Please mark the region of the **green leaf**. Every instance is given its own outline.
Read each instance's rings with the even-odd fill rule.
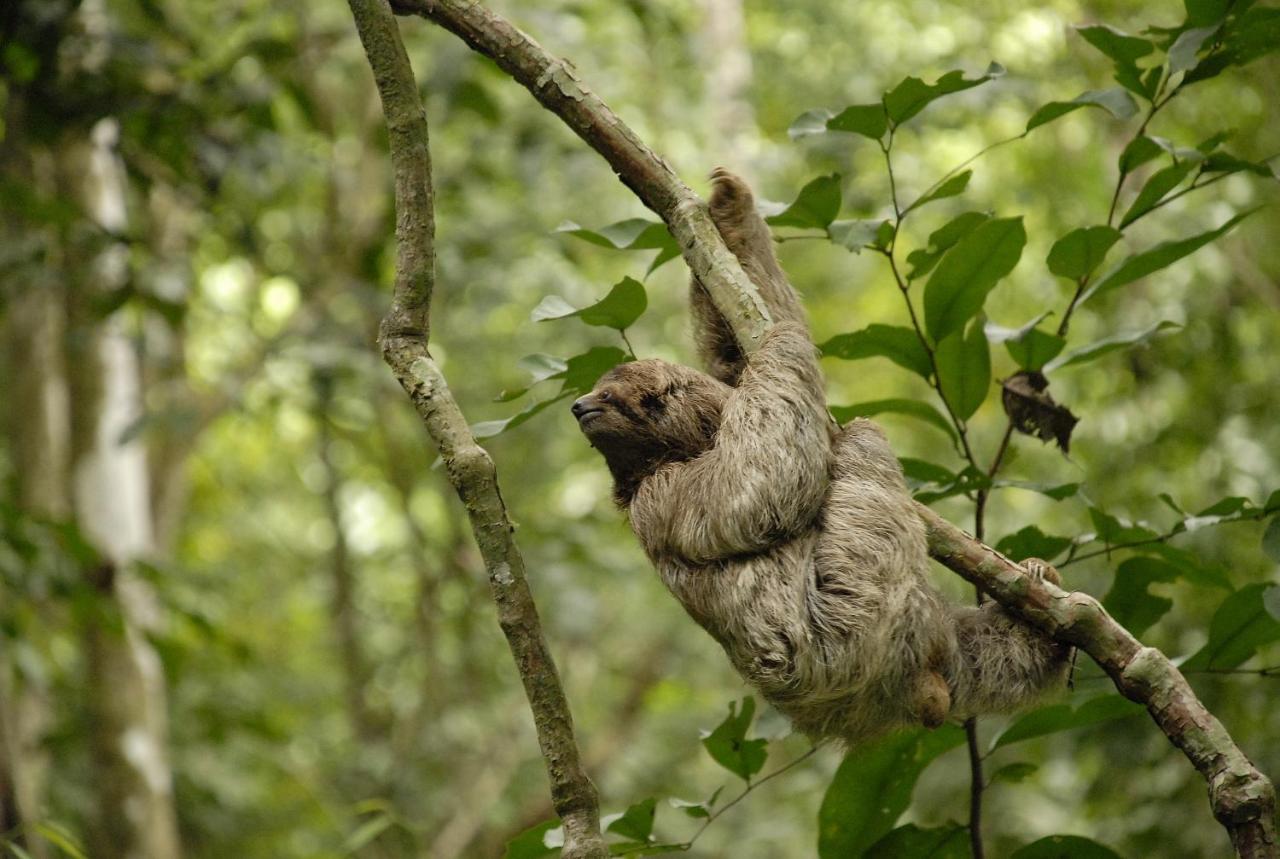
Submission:
[[[741,701],[741,712],[737,708],[737,702],[730,702],[729,716],[710,732],[704,734],[702,743],[712,758],[723,767],[749,782],[752,776],[760,771],[767,758],[766,739],[747,739],[746,735],[754,716],[755,702],[750,695]]]
[[[562,362],[564,368],[548,375],[541,375],[553,368],[559,359],[542,354],[527,356],[520,363],[534,371],[535,383],[553,379],[562,379],[562,386],[554,397],[530,405],[517,414],[505,419],[480,422],[472,425],[471,430],[476,439],[492,437],[518,426],[553,404],[570,396],[588,393],[604,373],[629,359],[628,354],[615,347],[594,347],[587,352],[571,357]],[[512,392],[505,392],[498,397],[499,401],[509,401],[527,392],[527,388]]]
[[[841,425],[857,417],[871,417],[884,413],[894,413],[913,417],[941,430],[955,441],[957,437],[951,423],[935,407],[922,401],[907,399],[885,399],[842,406],[833,406],[829,410]]]
[[[823,357],[831,357],[846,360],[858,360],[878,356],[887,358],[902,367],[927,379],[933,374],[928,355],[915,332],[909,328],[879,324],[873,324],[859,331],[837,335],[820,345],[819,349]]]
[[[1273,517],[1269,522],[1262,539],[1262,548],[1264,553],[1274,561],[1280,564],[1280,517]]]
[[[503,859],[538,859],[559,854],[559,845],[563,843],[563,837],[558,820],[553,819],[539,824],[529,829],[507,842]],[[554,842],[556,846],[548,846],[550,842]]]
[[[1280,640],[1280,621],[1267,610],[1264,595],[1271,585],[1259,583],[1246,586],[1227,597],[1216,611],[1210,623],[1209,638],[1205,645],[1181,665],[1183,672],[1213,668],[1235,668],[1254,656],[1260,647]]]
[[[929,483],[944,484],[952,482],[956,480],[957,475],[945,467],[935,463],[909,457],[901,457],[899,461],[907,481],[919,484]]]
[[[602,300],[581,309],[576,309],[557,296],[547,296],[533,311],[531,317],[533,321],[545,321],[577,316],[588,325],[609,327],[618,330],[623,330],[631,326],[647,308],[647,297],[643,285],[628,276],[619,281]]]
[[[1137,104],[1126,90],[1120,87],[1085,92],[1071,101],[1048,103],[1037,110],[1028,121],[1026,128],[1028,132],[1081,108],[1088,107],[1097,107],[1105,110],[1117,119],[1128,119],[1137,113]]]
[[[1138,556],[1127,559],[1117,568],[1111,588],[1103,600],[1103,605],[1116,621],[1136,636],[1140,636],[1172,608],[1173,603],[1170,599],[1150,593],[1148,588],[1151,584],[1172,582],[1181,578],[1181,571],[1178,567],[1153,557]]]
[[[982,212],[972,211],[960,214],[931,234],[926,249],[913,250],[907,257],[907,261],[914,268],[905,275],[909,281],[928,274],[945,253],[949,249],[979,226],[990,219],[990,215]]]
[[[869,848],[863,855],[877,859],[971,859],[972,853],[967,828],[956,824],[927,829],[908,823],[891,831]]]
[[[1145,342],[1160,332],[1172,328],[1180,327],[1177,323],[1165,320],[1138,331],[1117,334],[1065,353],[1050,361],[1045,366],[1045,370],[1049,371],[1094,360],[1110,352]]]
[[[991,488],[991,479],[985,474],[975,469],[971,466],[967,466],[949,483],[934,487],[928,485],[912,487],[909,479],[908,484],[916,501],[928,505],[943,499],[963,494],[969,494]]]
[[[1094,539],[1109,545],[1155,539],[1156,533],[1143,525],[1132,523],[1114,516],[1095,506],[1089,506],[1089,513],[1095,532]]]
[[[1121,220],[1120,227],[1125,227],[1149,211],[1175,188],[1193,171],[1200,165],[1197,161],[1184,160],[1159,170],[1150,176]]]
[[[1152,138],[1141,134],[1127,144],[1118,161],[1118,166],[1121,173],[1126,175],[1143,164],[1159,156],[1166,148]]]
[[[85,853],[75,836],[61,825],[48,821],[35,822],[34,827],[37,833],[55,846],[63,853],[73,859],[86,859]]]
[[[897,126],[913,117],[931,102],[943,96],[974,87],[1000,76],[1004,73],[1004,68],[993,62],[984,74],[972,79],[965,78],[962,71],[956,70],[943,74],[934,84],[926,84],[918,78],[908,77],[883,96],[884,107],[892,124]]]
[[[1109,848],[1087,838],[1071,835],[1054,835],[1043,838],[1023,847],[1012,854],[1011,859],[1124,859],[1120,855]]]
[[[680,247],[662,222],[638,218],[624,220],[595,230],[583,228],[570,221],[561,225],[556,231],[566,233],[599,246],[622,250],[640,250],[659,249],[659,253],[649,267],[650,273],[667,261],[680,255]]]
[[[823,108],[808,110],[796,118],[788,128],[788,137],[793,140],[803,137],[824,134],[827,130],[827,123],[833,116],[830,110]]]
[[[1055,704],[1035,710],[1016,719],[993,740],[990,751],[1022,741],[1063,731],[1085,727],[1146,712],[1143,707],[1114,693],[1110,693],[1084,701],[1074,708],[1069,704]]]
[[[834,174],[827,176],[820,176],[807,183],[801,190],[795,201],[780,213],[766,218],[767,223],[776,226],[786,226],[826,230],[835,219],[839,211],[841,203],[840,174]]]
[[[1016,329],[1005,328],[988,322],[984,328],[984,332],[989,342],[993,344],[1004,343],[1008,352],[1021,369],[1038,370],[1046,363],[1060,353],[1065,346],[1065,338],[1039,330],[1036,326],[1050,314],[1046,311]]]
[[[851,105],[825,122],[826,130],[853,133],[878,141],[888,129],[888,118],[886,114],[886,107],[882,104]]]
[[[1005,765],[989,776],[991,785],[997,782],[1016,783],[1024,781],[1038,770],[1038,765],[1026,762],[1016,762]]]
[[[708,798],[700,802],[692,802],[676,798],[669,798],[668,802],[674,808],[682,810],[687,816],[697,819],[710,817],[711,811],[723,789],[723,785],[714,791]]]
[[[637,842],[646,843],[651,840],[656,813],[656,799],[648,798],[632,805],[621,814],[614,817],[607,817],[601,821],[604,831],[622,836]]]
[[[1131,65],[1138,59],[1151,53],[1154,49],[1154,45],[1146,39],[1131,35],[1108,25],[1090,25],[1075,27],[1081,36],[1092,45],[1117,63]]]
[[[840,245],[857,254],[866,247],[878,247],[882,244],[880,240],[881,231],[887,226],[892,230],[892,223],[883,219],[877,220],[836,220],[827,227],[828,236],[833,243]]]
[[[1077,482],[1072,482],[1061,484],[1048,484],[1031,481],[1026,481],[1001,479],[993,481],[992,486],[999,488],[1008,488],[1021,489],[1038,493],[1057,501],[1072,497],[1078,494],[1081,484]]]
[[[915,209],[934,201],[959,195],[965,190],[972,176],[972,170],[964,170],[948,179],[906,207],[903,211],[903,215]]]
[[[1051,561],[1071,546],[1072,538],[1044,534],[1037,526],[1029,525],[1014,533],[1003,537],[994,548],[1014,561],[1020,562],[1028,558],[1037,558],[1047,561]]]
[[[1167,59],[1170,75],[1191,70],[1198,64],[1197,54],[1207,40],[1217,32],[1221,26],[1218,22],[1208,26],[1195,28],[1182,32],[1168,50]]]
[[[982,320],[978,319],[970,326],[967,333],[957,330],[938,343],[935,353],[941,390],[960,420],[966,420],[974,414],[986,398],[991,388],[991,373],[989,345],[984,333]]]
[[[391,826],[394,821],[389,815],[380,814],[362,823],[345,841],[342,849],[345,854],[352,854],[369,844]]]
[[[1076,281],[1091,274],[1105,258],[1109,250],[1123,236],[1120,231],[1108,226],[1103,225],[1075,229],[1055,242],[1047,258],[1048,269],[1055,275]]]
[[[1204,173],[1226,173],[1249,172],[1268,179],[1274,179],[1278,178],[1274,168],[1266,162],[1250,162],[1225,152],[1213,152],[1201,164]]]
[[[964,732],[956,725],[947,725],[931,732],[918,730],[896,733],[876,742],[859,746],[846,755],[827,789],[819,813],[819,856],[823,859],[843,859],[860,856],[873,844],[888,833],[909,803],[912,791],[921,772],[937,756],[965,742]]]
[[[1081,304],[1095,295],[1126,285],[1166,267],[1190,254],[1225,234],[1241,221],[1256,212],[1257,208],[1238,214],[1219,227],[1185,239],[1165,242],[1127,258],[1090,287],[1080,299]]]
[[[981,311],[987,295],[999,280],[1016,267],[1027,237],[1020,217],[990,220],[978,226],[955,244],[940,261],[930,277],[924,292],[924,309],[926,328],[934,343],[939,343],[950,334],[961,329],[968,320]]]

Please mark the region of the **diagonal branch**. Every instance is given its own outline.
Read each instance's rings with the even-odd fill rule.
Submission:
[[[492,459],[476,442],[428,348],[431,297],[434,284],[434,221],[427,120],[394,15],[386,0],[348,0],[378,88],[389,133],[389,146],[395,177],[397,260],[394,299],[379,333],[384,358],[411,399],[442,458],[451,481],[465,507],[489,577],[500,624],[512,652],[532,711],[542,754],[550,779],[553,804],[564,828],[563,856],[578,859],[600,859],[609,855],[600,832],[597,791],[582,767],[567,701],[525,577],[525,567],[501,496]]]
[[[1091,597],[1032,582],[1018,566],[944,520],[927,507],[917,507],[928,528],[931,555],[988,593],[1031,625],[1084,650],[1107,671],[1123,695],[1144,704],[1162,731],[1180,748],[1207,781],[1214,815],[1229,833],[1241,857],[1277,857],[1274,788],[1237,747],[1217,719],[1204,708],[1179,671],[1159,651],[1142,646]],[[769,323],[758,296],[712,225],[702,202],[601,100],[584,86],[567,62],[551,56],[531,38],[473,0],[394,0],[397,13],[420,15],[449,30],[498,65],[597,151],[642,202],[662,218],[680,245],[689,267],[709,289],[716,306],[729,320],[745,351],[751,354]]]

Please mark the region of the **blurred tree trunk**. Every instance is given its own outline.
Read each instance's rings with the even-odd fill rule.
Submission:
[[[88,851],[97,859],[169,859],[180,855],[169,762],[165,680],[159,659],[145,634],[158,624],[159,610],[149,585],[135,574],[133,564],[155,553],[146,452],[139,440],[125,435],[142,413],[141,363],[120,311],[103,316],[104,299],[125,285],[128,249],[114,242],[101,251],[69,262],[67,274],[67,358],[71,437],[71,501],[77,525],[99,554],[99,563],[86,574],[100,596],[83,625],[88,725],[97,807]],[[114,150],[118,129],[113,119],[95,124],[90,145],[77,141],[59,153],[63,197],[82,200],[85,209],[101,229],[114,233],[126,228],[124,171]]]
[[[330,554],[331,595],[330,610],[334,638],[343,668],[347,715],[353,735],[363,744],[375,741],[382,733],[381,720],[369,705],[366,694],[372,672],[364,653],[359,628],[358,609],[356,605],[356,581],[344,526],[339,495],[342,475],[333,457],[334,441],[332,427],[333,392],[336,380],[331,370],[320,370],[315,374],[314,383],[316,394],[316,423],[319,430],[318,453],[325,475],[323,499],[333,535],[333,544]]]
[[[748,45],[743,0],[701,0],[703,15],[702,37],[704,46],[702,53],[707,101],[710,107],[706,114],[712,123],[707,139],[713,141],[717,157],[738,169],[744,169],[753,154],[748,145],[756,139],[754,113],[747,96],[752,81],[752,63]]]
[[[5,393],[11,406],[5,428],[11,453],[17,507],[23,515],[61,521],[68,514],[67,483],[68,429],[65,369],[60,348],[63,336],[62,289],[46,266],[28,266],[11,291],[4,332],[5,364],[9,376]],[[19,827],[42,819],[49,758],[41,745],[51,717],[47,688],[27,673],[19,673],[5,637],[0,637],[0,831],[11,832],[35,859],[42,859],[49,854],[43,841],[26,835]],[[0,150],[0,160],[11,178],[34,176],[34,156],[22,143],[18,134],[9,134]],[[6,211],[3,232],[15,242],[36,239],[35,231],[27,231],[19,216]],[[13,98],[5,115],[6,128],[22,128],[22,98]]]

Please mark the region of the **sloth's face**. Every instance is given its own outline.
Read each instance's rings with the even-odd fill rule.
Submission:
[[[623,465],[624,460],[638,462],[672,461],[692,458],[712,446],[728,387],[706,375],[686,367],[658,360],[643,360],[620,365],[601,378],[592,392],[574,402],[571,410],[585,436],[614,465]]]

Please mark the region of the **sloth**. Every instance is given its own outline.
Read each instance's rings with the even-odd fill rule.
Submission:
[[[736,670],[802,732],[814,739],[833,737],[852,745],[907,725],[940,726],[946,719],[1014,709],[1032,701],[1065,679],[1068,649],[1011,617],[994,602],[977,607],[950,605],[929,585],[926,535],[885,435],[874,422],[859,418],[835,433],[825,405],[824,382],[798,297],[777,263],[770,235],[743,180],[717,169],[709,206],[714,223],[767,304],[774,323],[755,354],[746,357],[697,277],[691,282],[691,305],[699,353],[709,372],[659,360],[640,360],[616,366],[571,407],[582,432],[604,458],[614,480],[614,496],[666,586],[690,615],[723,647]],[[1056,570],[1037,560],[1025,564],[1030,575],[1059,581]]]

